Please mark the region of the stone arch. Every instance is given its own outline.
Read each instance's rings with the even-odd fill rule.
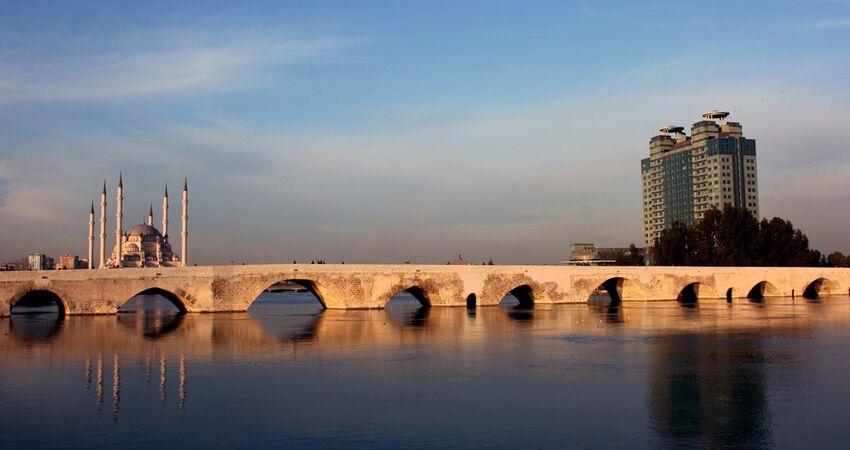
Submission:
[[[477,297],[475,293],[470,293],[466,298],[466,306],[468,309],[472,309],[476,308],[477,304]]]
[[[687,304],[694,304],[698,302],[700,298],[717,298],[716,292],[704,283],[696,281],[685,284],[679,291],[676,298],[680,303]]]
[[[188,298],[188,294],[184,292],[173,292],[173,291],[158,287],[151,287],[138,292],[124,300],[118,307],[117,310],[119,310],[123,307],[135,297],[139,295],[158,295],[165,298],[178,309],[179,313],[182,314],[188,312],[187,303],[191,303]]]
[[[420,303],[422,307],[430,307],[432,304],[432,293],[424,289],[417,284],[401,284],[394,286],[385,294],[380,297],[380,303],[384,308],[397,295],[405,292],[411,294]]]
[[[814,299],[824,295],[833,295],[839,293],[839,287],[836,281],[821,277],[808,283],[802,291],[805,298]]]
[[[530,284],[522,284],[511,289],[502,296],[502,299],[508,295],[513,295],[519,302],[520,307],[533,307],[535,300],[535,294],[534,290]]]
[[[734,289],[731,287],[727,289],[726,294],[726,298],[727,302],[731,303],[733,300],[734,293]]]
[[[765,280],[759,282],[752,287],[748,293],[746,297],[751,300],[761,300],[768,296],[774,296],[779,295],[779,290],[771,283]]]
[[[322,309],[327,309],[326,297],[324,291],[326,290],[315,280],[307,278],[291,277],[292,278],[281,277],[283,278],[273,280],[267,284],[264,285],[249,298],[245,307],[246,310],[260,295],[271,287],[283,283],[293,283],[302,286],[318,300],[322,307]]]
[[[695,282],[685,285],[679,292],[677,296],[677,301],[683,303],[690,304],[697,303],[698,299],[699,282]]]
[[[31,302],[40,302],[44,301],[55,304],[57,308],[59,316],[63,317],[68,314],[69,310],[67,305],[60,295],[52,290],[46,289],[28,289],[19,293],[9,301],[10,310],[10,314],[13,313],[16,306],[25,306]]]
[[[592,291],[587,294],[587,300],[590,301],[591,296],[601,289],[605,290],[611,301],[609,306],[619,306],[623,301],[632,300],[641,300],[645,299],[645,294],[638,283],[625,277],[615,276],[600,282]]]

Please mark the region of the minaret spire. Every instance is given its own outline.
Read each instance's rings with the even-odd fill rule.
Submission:
[[[94,225],[95,221],[94,216],[94,204],[92,199],[89,219],[88,226],[88,269],[93,269],[93,252],[94,230]]]
[[[166,183],[163,197],[162,206],[162,229],[161,231],[164,238],[167,242],[168,234],[168,196],[167,183]]]
[[[188,185],[187,178],[184,178],[184,186],[182,196],[182,230],[181,234],[182,238],[182,246],[181,257],[182,261],[181,265],[186,268],[188,261],[187,247],[188,227]]]
[[[152,201],[150,204],[149,214],[147,220],[147,225],[152,226],[153,226],[153,220]]]
[[[122,240],[123,242],[123,177],[121,173],[119,175],[119,181],[117,189],[116,198],[117,205],[116,206],[116,248],[115,252],[116,258],[116,267],[122,267],[123,255]]]
[[[106,180],[104,179],[103,189],[101,194],[100,229],[100,236],[99,244],[100,242],[99,255],[99,268],[103,269],[106,267],[105,250],[106,228],[106,224],[107,220],[106,215],[106,209],[107,205],[106,196],[107,196],[106,189]]]

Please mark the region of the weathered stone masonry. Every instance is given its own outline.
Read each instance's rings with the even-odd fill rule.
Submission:
[[[387,265],[283,265],[214,266],[161,268],[138,268],[0,273],[0,317],[9,315],[12,306],[29,293],[37,291],[52,292],[61,300],[61,307],[66,314],[113,314],[132,297],[145,291],[164,294],[183,310],[193,312],[245,311],[263,290],[279,281],[296,281],[314,292],[325,307],[333,309],[382,308],[399,292],[410,292],[425,305],[436,306],[497,305],[506,294],[513,293],[522,301],[533,303],[583,303],[601,285],[623,302],[686,299],[755,298],[777,296],[847,295],[850,290],[850,269],[816,268],[632,267]]]

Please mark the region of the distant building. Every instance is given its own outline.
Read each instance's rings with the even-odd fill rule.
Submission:
[[[759,211],[756,154],[756,141],[743,136],[741,123],[727,121],[728,112],[712,111],[703,114],[704,120],[694,123],[691,129],[691,136],[687,136],[681,126],[668,126],[661,129],[661,133],[650,140],[650,156],[641,161],[644,237],[645,246],[652,246],[663,230],[670,227],[675,220],[689,225],[702,218],[704,213],[714,207],[721,209],[727,205],[745,208],[758,217]]]
[[[567,265],[592,266],[607,265],[627,264],[630,248],[613,248],[597,247],[592,243],[575,243],[570,245],[570,259],[560,263]],[[639,255],[644,257],[644,248],[638,248]]]
[[[59,262],[56,266],[56,270],[67,270],[82,269],[87,267],[87,260],[83,259],[76,255],[62,255],[59,260]]]
[[[53,269],[54,265],[54,259],[45,255],[39,253],[35,253],[27,256],[27,264],[28,270],[48,270]]]
[[[116,238],[111,257],[107,260],[105,255],[106,187],[104,183],[101,199],[100,268],[142,267],[179,267],[185,265],[187,254],[188,219],[188,183],[184,181],[182,200],[182,228],[180,234],[182,238],[181,247],[182,258],[175,254],[171,247],[168,230],[168,192],[166,187],[162,201],[162,231],[154,227],[152,203],[145,223],[132,226],[128,232],[123,231],[123,177],[120,175],[116,195]],[[94,227],[94,209],[93,204],[89,217],[89,254],[93,255]]]

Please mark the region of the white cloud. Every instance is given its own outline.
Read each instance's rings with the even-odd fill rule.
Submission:
[[[260,69],[313,60],[330,55],[336,51],[366,41],[331,37],[306,38],[289,36],[279,33],[211,33],[194,33],[187,39],[185,33],[161,33],[140,44],[141,38],[120,39],[108,46],[88,41],[76,42],[72,45],[56,45],[51,52],[41,52],[38,58],[22,55],[20,51],[0,52],[0,102],[33,100],[40,101],[64,101],[68,100],[105,101],[138,96],[218,91],[237,91],[247,89],[261,82]]]

